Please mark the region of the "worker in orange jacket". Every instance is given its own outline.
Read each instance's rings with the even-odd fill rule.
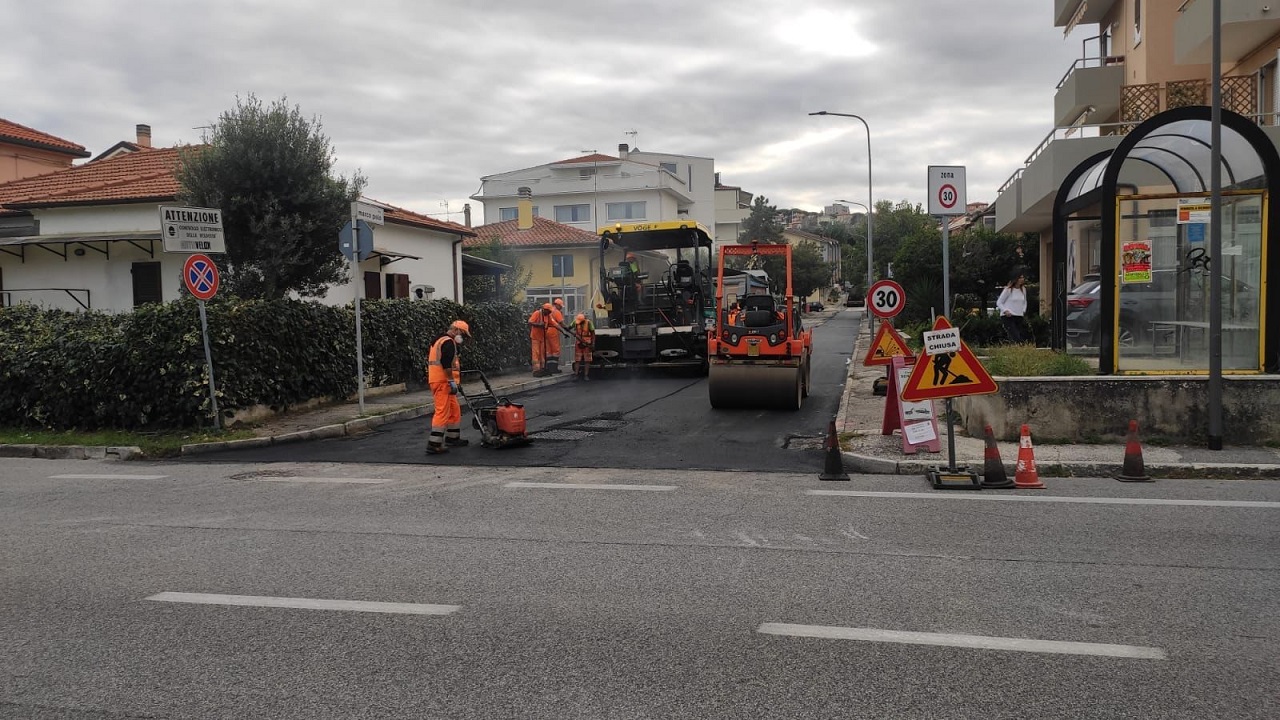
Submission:
[[[534,310],[528,320],[530,331],[532,362],[532,375],[539,377],[546,374],[546,360],[548,353],[548,332],[555,332],[553,328],[549,328],[553,307],[550,303],[545,303],[539,308]]]
[[[595,327],[585,314],[580,313],[576,317],[571,331],[575,341],[574,369],[576,382],[579,378],[584,381],[588,380],[588,372],[593,359],[593,350],[595,338]]]
[[[552,305],[551,322],[547,329],[547,360],[546,365],[549,372],[558,373],[562,372],[560,365],[562,330],[566,327],[564,311],[565,304],[562,298],[553,298]]]
[[[426,452],[433,455],[448,452],[447,446],[466,446],[470,441],[460,438],[461,412],[457,396],[460,388],[460,356],[459,347],[470,334],[468,322],[457,320],[450,325],[447,331],[433,342],[429,352],[427,366],[427,382],[433,396],[434,409]]]

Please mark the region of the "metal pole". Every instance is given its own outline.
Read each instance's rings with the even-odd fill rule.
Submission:
[[[197,300],[202,332],[204,350],[209,376],[209,388],[215,429],[220,429],[220,417],[216,397],[216,389],[210,344],[209,340],[205,304],[204,300]]]
[[[951,301],[949,275],[949,216],[942,216],[942,259],[943,303],[944,317],[950,322]],[[954,428],[952,406],[952,398],[948,397],[945,401],[944,408],[945,409],[948,441],[948,455],[949,459],[948,470],[953,473],[957,471],[955,460]]]
[[[1211,194],[1210,244],[1208,269],[1210,273],[1209,352],[1209,371],[1208,388],[1209,416],[1208,449],[1223,450],[1223,418],[1222,395],[1223,391],[1221,293],[1222,254],[1221,141],[1221,0],[1212,0],[1211,123],[1211,171],[1210,176]]]
[[[868,123],[860,115],[825,111],[808,113],[812,115],[829,115],[852,118],[861,122],[866,130],[868,159],[868,203],[867,226],[867,291],[874,281],[873,223],[874,207],[872,176],[871,133]],[[871,323],[868,323],[868,331],[872,332]]]
[[[357,203],[353,201],[351,205],[352,247],[351,265],[353,277],[357,370],[359,411],[362,416],[365,412],[362,340],[361,311],[361,287],[362,281],[359,268],[359,241],[360,237],[358,223]]]

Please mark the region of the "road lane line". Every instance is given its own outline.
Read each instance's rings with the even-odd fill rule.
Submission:
[[[1006,495],[981,493],[959,494],[945,494],[904,492],[854,491],[832,490],[806,490],[805,494],[821,496],[841,496],[850,497],[952,500],[1059,503],[1130,505],[1148,505],[1280,509],[1280,502],[1220,500],[1197,500],[1141,498],[1083,497],[1055,496]]]
[[[377,613],[431,615],[448,615],[460,610],[462,606],[448,605],[319,599],[175,592],[163,592],[144,598],[149,601],[234,606],[283,608],[315,610],[332,610]]]
[[[379,484],[396,482],[392,479],[367,478],[329,477],[319,477],[260,476],[252,479],[256,481],[269,482],[323,483],[371,484]]]
[[[64,474],[60,475],[48,476],[48,479],[74,479],[97,480],[156,480],[168,478],[170,476],[164,475],[130,475],[108,474]]]
[[[594,490],[618,490],[641,491],[671,491],[677,489],[677,486],[663,485],[619,484],[562,483],[550,482],[510,482],[502,487],[509,488],[538,488],[561,489]]]
[[[1043,640],[1020,638],[886,630],[871,628],[805,625],[782,623],[762,623],[758,629],[760,633],[785,636],[905,644],[1056,654],[1087,655],[1108,657],[1159,660],[1167,659],[1165,650],[1154,647]]]

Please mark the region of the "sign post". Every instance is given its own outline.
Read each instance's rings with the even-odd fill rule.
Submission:
[[[964,215],[967,202],[966,168],[962,166],[932,166],[928,166],[928,185],[929,211],[931,215],[942,217],[943,318],[950,320],[951,305],[949,255],[949,226],[951,216]],[[950,454],[950,469],[954,471],[954,446],[952,402],[949,395],[945,401],[945,412],[947,420]]]
[[[350,210],[351,218],[350,225],[352,234],[350,254],[354,296],[359,413],[363,415],[365,410],[362,337],[361,308],[361,291],[362,279],[360,275],[359,262],[367,258],[372,250],[372,230],[365,221],[378,225],[384,225],[384,214],[381,207],[357,200],[352,202]],[[368,231],[369,239],[365,241],[363,236]],[[340,232],[340,247],[343,240]]]
[[[197,300],[202,333],[204,351],[209,375],[209,388],[215,429],[220,429],[220,415],[217,403],[215,378],[208,333],[205,301],[215,296],[220,284],[220,276],[217,267],[210,258],[203,254],[196,253],[191,255],[184,263],[183,274],[184,283],[188,290]]]

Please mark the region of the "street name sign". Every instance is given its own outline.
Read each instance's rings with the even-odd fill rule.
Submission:
[[[374,225],[385,225],[384,212],[382,207],[359,201],[353,202],[353,214],[358,220],[362,220]]]
[[[178,206],[161,206],[159,210],[161,219],[161,231],[164,251],[174,253],[226,253],[221,213],[220,209]]]

